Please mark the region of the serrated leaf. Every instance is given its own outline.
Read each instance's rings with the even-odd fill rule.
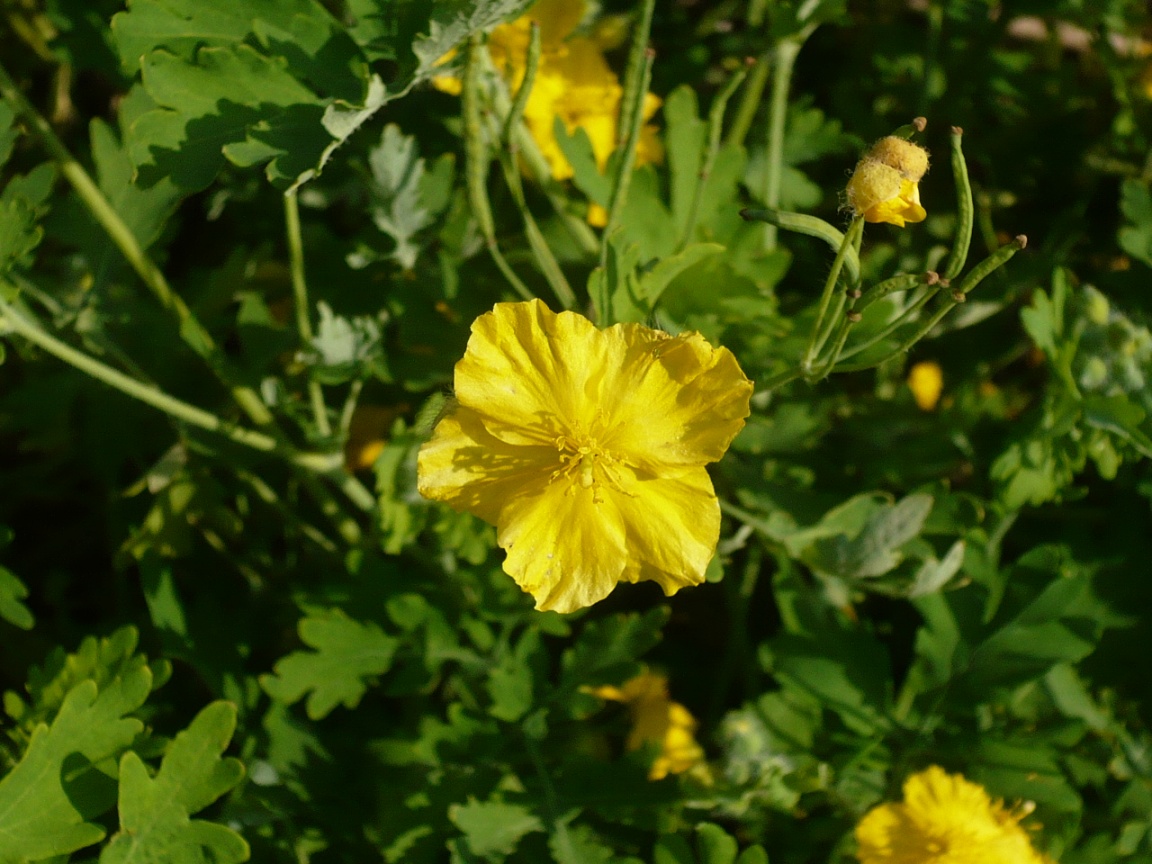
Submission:
[[[535,0],[440,0],[433,5],[426,32],[418,36],[412,44],[411,49],[417,60],[417,66],[412,76],[415,81],[423,80],[432,74],[445,54],[463,42],[473,33],[488,29],[522,14]]]
[[[372,375],[385,376],[387,367],[383,352],[381,328],[378,320],[367,316],[357,316],[351,319],[336,315],[326,303],[317,303],[319,320],[316,332],[306,355],[312,374],[323,383],[337,384]]]
[[[24,630],[30,630],[34,625],[34,618],[31,612],[21,601],[28,596],[28,589],[13,573],[0,565],[0,617],[17,627]]]
[[[100,855],[100,864],[125,864],[129,862],[160,861],[176,864],[199,864],[207,861],[230,864],[247,860],[249,853],[247,844],[239,834],[222,825],[189,818],[233,788],[244,776],[244,766],[234,758],[220,758],[230,741],[236,725],[236,708],[231,702],[218,701],[203,709],[186,730],[177,734],[170,744],[156,776],[151,777],[144,763],[135,752],[127,752],[121,760],[119,801],[120,829]]]
[[[472,800],[464,805],[454,805],[449,808],[448,815],[452,822],[465,834],[470,852],[481,857],[495,853],[507,855],[512,853],[522,838],[528,834],[544,830],[543,822],[528,808],[521,805],[498,802],[479,802]]]
[[[606,845],[591,827],[585,824],[573,824],[567,819],[564,832],[552,831],[549,836],[548,845],[557,864],[608,864],[619,860],[617,854],[610,846]]]
[[[367,688],[366,679],[383,674],[390,666],[399,641],[385,634],[377,624],[352,620],[337,610],[323,617],[309,617],[301,620],[298,628],[301,640],[315,651],[296,651],[276,662],[273,675],[260,675],[260,683],[269,695],[281,702],[292,704],[308,693],[307,714],[314,720],[324,717],[340,704],[350,709],[357,706]]]
[[[415,138],[403,134],[396,124],[389,124],[384,128],[380,142],[369,154],[369,165],[374,181],[370,187],[373,220],[377,228],[392,238],[396,245],[391,255],[404,269],[409,270],[415,263],[420,247],[412,241],[418,232],[432,223],[435,213],[424,196],[425,162],[419,155]]]
[[[152,676],[145,666],[137,666],[100,689],[93,680],[82,682],[69,691],[51,725],[40,724],[34,729],[26,753],[13,769],[0,781],[0,863],[14,864],[67,854],[102,840],[105,829],[90,821],[108,808],[101,794],[93,794],[93,784],[106,785],[112,781],[105,775],[115,768],[101,766],[129,746],[144,727],[139,720],[125,716],[142,706],[151,688]]]

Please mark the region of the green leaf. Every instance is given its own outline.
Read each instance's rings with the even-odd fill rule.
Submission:
[[[260,675],[260,684],[271,697],[290,705],[308,693],[307,714],[313,720],[323,718],[339,704],[351,709],[356,707],[367,689],[366,679],[381,675],[391,667],[399,641],[387,635],[374,622],[362,623],[348,618],[337,609],[322,617],[313,616],[301,620],[298,628],[301,640],[316,651],[297,651],[279,660],[274,667],[275,675]]]
[[[1126,224],[1120,228],[1118,236],[1119,244],[1126,253],[1152,267],[1152,194],[1146,184],[1134,179],[1127,179],[1121,185],[1121,195],[1120,208],[1126,220]]]
[[[109,126],[99,119],[94,119],[90,126],[92,153],[100,189],[144,249],[154,243],[182,197],[182,193],[168,178],[164,178],[149,188],[141,188],[134,180],[134,167],[128,153]]]
[[[126,864],[138,861],[162,861],[174,864],[196,864],[207,861],[232,864],[249,859],[249,848],[241,836],[225,826],[189,817],[211,804],[238,784],[244,775],[243,765],[234,758],[220,759],[230,740],[236,726],[236,708],[231,702],[218,701],[203,709],[187,729],[177,734],[170,744],[155,778],[151,777],[144,763],[136,753],[128,752],[121,758],[119,799],[120,829],[100,855],[100,864]]]
[[[0,565],[0,617],[17,627],[24,630],[31,630],[35,623],[33,615],[21,601],[28,596],[28,589],[13,573]]]
[[[738,847],[736,840],[732,837],[721,827],[712,823],[702,823],[696,826],[697,838],[697,851],[700,864],[734,864],[737,855]]]
[[[100,841],[105,835],[104,829],[90,821],[106,810],[105,795],[115,769],[109,762],[126,749],[143,729],[142,721],[125,716],[142,706],[151,688],[152,677],[147,667],[139,665],[101,689],[91,680],[82,682],[69,691],[51,725],[36,725],[24,756],[0,782],[0,862],[27,862],[69,853]]]
[[[321,382],[327,384],[345,383],[356,378],[378,377],[387,378],[387,362],[383,352],[380,319],[367,316],[357,316],[350,319],[335,315],[329,306],[322,301],[317,304],[319,318],[316,333],[306,354],[312,374]]]
[[[592,685],[616,683],[637,673],[636,660],[659,642],[662,628],[667,620],[669,613],[665,607],[656,607],[643,615],[621,614],[589,623],[582,631],[575,645],[564,653],[562,662],[564,669],[563,686],[576,689],[585,684]]]
[[[790,688],[814,696],[824,705],[837,713],[845,724],[862,735],[869,736],[889,726],[885,715],[890,700],[891,674],[888,653],[884,646],[871,635],[828,628],[814,637],[782,634],[771,643],[771,660],[773,673]]]
[[[454,164],[450,156],[439,161],[433,175],[426,174],[424,158],[420,158],[415,137],[404,135],[394,123],[384,127],[380,143],[369,152],[369,164],[374,182],[370,185],[372,218],[377,228],[392,238],[396,245],[390,255],[407,271],[415,264],[421,246],[413,242],[415,235],[434,221],[434,217],[447,205],[454,172]]]
[[[670,181],[670,205],[678,238],[683,235],[699,180],[708,125],[698,117],[698,105],[695,91],[687,85],[682,85],[671,92],[663,105],[663,114],[666,124],[665,135]]]
[[[465,834],[470,853],[481,857],[493,854],[511,855],[520,841],[527,834],[544,830],[543,822],[526,806],[493,801],[481,803],[471,799],[468,804],[451,806],[448,812],[449,818]]]

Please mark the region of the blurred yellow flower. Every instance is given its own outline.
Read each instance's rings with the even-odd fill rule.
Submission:
[[[918,183],[928,169],[928,153],[923,148],[897,136],[889,136],[875,143],[858,163],[848,183],[846,191],[848,204],[853,213],[872,223],[886,222],[901,227],[908,223],[920,222],[926,218],[926,212],[920,202]]]
[[[943,375],[941,367],[935,362],[925,361],[914,364],[910,370],[907,380],[907,384],[918,407],[923,411],[932,411],[936,406],[940,398],[943,387]]]
[[[752,386],[727,348],[713,348],[698,332],[675,336],[636,324],[619,324],[602,331],[576,312],[552,313],[539,299],[528,302],[500,303],[474,321],[467,349],[455,369],[456,409],[441,420],[417,457],[419,492],[496,525],[498,544],[508,552],[503,569],[536,600],[536,609],[570,612],[604,599],[619,582],[656,581],[667,595],[702,582],[719,537],[720,510],[705,464],[720,459],[748,415]]]
[[[531,23],[536,21],[541,31],[541,58],[524,117],[529,130],[548,163],[554,179],[563,180],[574,174],[555,137],[555,119],[560,117],[569,135],[577,128],[585,129],[598,165],[602,170],[616,145],[622,86],[606,61],[600,40],[572,35],[585,16],[585,3],[580,0],[540,0],[520,19],[493,29],[487,45],[494,64],[513,88],[519,87],[524,78]],[[645,122],[637,148],[636,165],[663,161],[663,146],[655,127]],[[433,85],[447,93],[460,93],[460,79],[444,74],[433,79]],[[661,99],[648,92],[642,107],[643,120],[647,122],[660,107]]]
[[[857,856],[861,864],[1051,864],[1051,859],[1033,849],[1029,833],[1018,824],[1031,810],[1031,804],[1010,810],[991,798],[983,787],[957,775],[948,774],[936,765],[907,778],[903,787],[904,802],[879,805],[867,813],[856,827]]]
[[[671,774],[690,772],[703,782],[710,782],[711,777],[706,764],[704,751],[694,737],[697,722],[684,706],[670,699],[666,676],[645,672],[619,687],[605,686],[590,691],[600,698],[624,703],[628,707],[633,723],[626,745],[631,752],[652,744],[659,745],[660,752],[649,770],[649,780],[660,780]]]

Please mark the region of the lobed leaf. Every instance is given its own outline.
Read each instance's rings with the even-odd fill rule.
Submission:
[[[135,752],[128,752],[121,758],[119,799],[120,829],[100,855],[100,864],[126,864],[138,861],[162,861],[174,864],[196,864],[207,861],[229,864],[248,860],[248,845],[238,833],[222,825],[190,818],[237,785],[244,776],[244,766],[234,758],[220,759],[236,727],[236,707],[230,702],[218,701],[204,708],[187,728],[172,739],[155,778],[151,777],[145,764]]]
[[[314,720],[326,717],[339,703],[350,709],[356,707],[367,689],[366,679],[382,674],[390,668],[399,640],[386,635],[374,622],[362,623],[348,618],[340,611],[334,610],[323,617],[313,616],[300,620],[299,629],[301,640],[316,651],[297,651],[278,661],[274,666],[275,675],[260,675],[260,684],[272,698],[290,705],[309,693],[306,708],[309,717]]]

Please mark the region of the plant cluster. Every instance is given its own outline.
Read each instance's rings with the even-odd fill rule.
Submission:
[[[1152,688],[1144,671],[1152,604],[1145,564],[1152,555],[1152,302],[1152,13],[1138,0],[1006,4],[985,0],[602,0],[0,0],[0,759],[0,863],[171,861],[754,864],[1150,864],[1152,860]]]

